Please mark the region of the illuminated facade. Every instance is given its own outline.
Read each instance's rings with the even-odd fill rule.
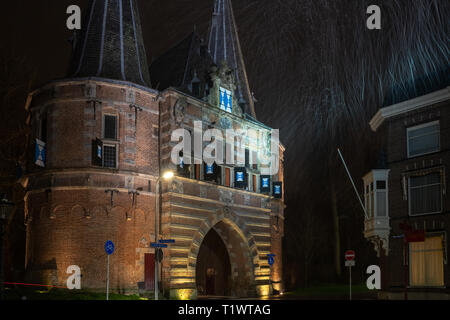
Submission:
[[[179,299],[191,299],[199,295],[248,296],[268,294],[270,269],[266,254],[273,253],[277,255],[272,270],[273,288],[282,292],[282,240],[284,227],[283,146],[278,143],[277,150],[269,149],[271,129],[256,120],[254,102],[249,88],[230,1],[216,1],[207,44],[195,32],[158,59],[148,69],[136,1],[130,0],[91,1],[81,35],[74,50],[70,76],[66,79],[55,81],[30,94],[26,107],[29,112],[33,138],[36,142],[29,154],[26,202],[27,246],[26,259],[29,281],[65,286],[67,266],[78,265],[82,270],[82,289],[103,290],[106,284],[106,256],[103,246],[108,239],[115,243],[116,251],[111,257],[111,290],[126,293],[152,291],[154,284],[155,251],[149,244],[157,239],[173,239],[177,242],[165,248],[160,276],[163,292]],[[247,142],[243,165],[194,163],[190,165],[183,154],[175,164],[171,160],[171,153],[176,143],[170,140],[173,131],[182,128],[193,133],[195,121],[201,122],[202,130],[215,129],[223,132],[228,129],[256,130],[266,138]],[[276,154],[279,170],[274,175],[262,175],[260,164],[247,161],[262,144],[269,155]],[[162,180],[161,193],[156,188],[159,177],[167,170],[175,171],[175,177],[169,181]],[[168,64],[180,66],[180,70],[169,72]],[[159,204],[159,214],[155,214],[155,203]],[[151,89],[150,78],[155,86],[158,90]]]

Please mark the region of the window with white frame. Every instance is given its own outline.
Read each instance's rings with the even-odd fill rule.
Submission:
[[[441,172],[434,172],[429,174],[424,175],[410,176],[408,181],[409,205],[409,215],[419,215],[436,213],[440,213],[442,210],[442,189]]]
[[[435,152],[440,151],[440,126],[439,121],[434,121],[432,122],[412,127],[407,129],[407,147],[408,157],[414,157]]]
[[[388,178],[389,170],[379,169],[372,171],[363,178],[364,182],[364,193],[365,207],[367,212],[368,218],[379,217],[388,217]]]

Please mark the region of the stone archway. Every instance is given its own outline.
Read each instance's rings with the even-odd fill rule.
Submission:
[[[259,264],[259,256],[251,234],[244,228],[241,230],[235,222],[239,222],[235,215],[231,212],[226,210],[222,212],[214,219],[205,221],[194,239],[195,244],[191,249],[191,257],[195,258],[194,264],[196,271],[198,263],[201,267],[205,262],[200,260],[202,257],[200,250],[206,240],[208,241],[207,235],[213,230],[220,238],[227,251],[229,260],[230,270],[229,283],[219,291],[224,292],[228,295],[235,297],[247,297],[256,295],[255,284],[255,272],[254,268],[257,268]],[[202,282],[203,274],[195,274],[196,283]],[[222,252],[222,261],[226,266],[227,262]]]
[[[196,281],[197,291],[199,296],[231,296],[231,265],[228,250],[220,235],[212,228],[204,238],[197,257],[196,272]]]

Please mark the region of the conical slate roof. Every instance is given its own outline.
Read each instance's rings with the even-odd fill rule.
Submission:
[[[147,60],[143,39],[137,1],[133,0],[91,0],[83,22],[81,33],[76,42],[69,73],[69,77],[96,77],[127,81],[149,87],[151,86]]]
[[[242,53],[232,6],[230,0],[215,0],[213,16],[208,39],[208,48],[215,63],[219,66],[225,61],[230,68],[235,71],[235,77],[237,81],[237,94],[239,98],[245,102],[244,112],[256,118],[254,103],[252,94],[249,85],[243,57]]]

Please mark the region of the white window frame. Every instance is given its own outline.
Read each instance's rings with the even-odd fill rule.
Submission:
[[[407,137],[406,135],[407,141],[406,140],[407,147],[407,157],[409,158],[413,158],[425,155],[434,153],[439,152],[441,148],[440,133],[440,122],[441,121],[437,120],[435,121],[429,122],[419,125],[407,128]],[[424,128],[436,125],[437,124],[439,125],[438,138],[438,145],[439,143],[437,150],[435,150],[419,154],[411,155],[410,152],[410,132],[415,130]]]
[[[438,214],[443,212],[443,201],[444,199],[442,191],[443,191],[442,174],[439,170],[434,172],[430,172],[426,175],[434,174],[432,173],[438,173],[440,177],[440,181],[439,185],[441,186],[440,190],[441,196],[441,204],[440,211],[427,213],[411,214],[411,178],[413,178],[418,176],[420,175],[412,175],[408,177],[408,215],[413,217],[429,215],[434,214]],[[432,184],[430,185],[425,185],[428,186],[433,186],[438,184]]]
[[[364,203],[368,217],[369,219],[376,218],[389,218],[389,174],[390,170],[378,169],[373,170],[363,178],[364,182]],[[386,216],[380,216],[378,213],[378,206],[380,205],[377,200],[378,193],[385,193],[385,198],[386,202],[385,207]],[[377,182],[385,182],[385,189],[378,189]]]

